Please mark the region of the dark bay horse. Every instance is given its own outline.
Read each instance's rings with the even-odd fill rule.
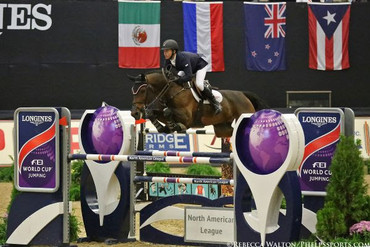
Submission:
[[[132,89],[133,97],[133,105],[131,111],[131,115],[138,120],[145,114],[155,126],[159,132],[163,132],[168,133],[176,131],[183,131],[189,128],[194,128],[203,127],[207,125],[213,125],[216,137],[231,137],[233,130],[231,125],[234,120],[237,120],[242,113],[253,113],[258,110],[263,109],[267,107],[263,100],[253,93],[228,90],[219,90],[223,97],[221,104],[223,109],[220,114],[214,115],[214,110],[211,105],[198,103],[194,98],[189,88],[184,87],[168,79],[165,73],[158,71],[138,75],[135,77],[129,76],[130,80],[134,81],[135,83]],[[165,126],[161,125],[157,120],[165,124]]]

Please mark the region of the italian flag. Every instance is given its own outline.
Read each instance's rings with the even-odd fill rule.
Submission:
[[[119,67],[124,68],[160,68],[160,1],[118,1],[119,17]]]

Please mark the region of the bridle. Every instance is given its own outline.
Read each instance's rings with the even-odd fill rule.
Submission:
[[[167,92],[173,82],[173,81],[168,79],[167,76],[168,71],[164,71],[166,70],[163,68],[162,69],[162,73],[166,81],[166,84],[158,94],[153,101],[149,103],[150,104],[145,107],[145,110],[150,109],[157,104],[158,101],[163,107],[164,105],[165,107],[166,103],[163,99],[163,97]]]
[[[135,85],[131,88],[132,94],[133,95],[135,96],[136,95],[144,88],[147,88],[148,86],[148,84],[147,83],[139,82],[135,82],[135,84],[140,84],[138,83],[142,84],[136,89],[135,90]],[[147,90],[145,93],[145,102],[139,101],[135,101],[131,104],[137,108],[137,105],[140,104],[146,105],[147,95]]]
[[[148,91],[150,90],[154,91],[153,87],[149,84],[147,83],[147,79],[145,76],[145,82],[139,81],[141,82],[135,82],[135,84],[132,88],[132,93],[134,96],[138,94],[141,90],[146,89],[144,98],[145,97],[144,101],[140,100],[135,101],[131,104],[137,109],[139,109],[138,105],[144,105],[144,108],[140,108],[140,112],[144,113],[145,116],[148,116],[148,111],[152,111],[158,103],[162,106],[166,105],[165,99],[164,101],[163,96],[165,95],[169,88],[171,82],[167,82],[160,92],[152,101],[148,102]],[[138,84],[142,84],[136,88],[135,86]]]
[[[173,79],[169,79],[169,78],[173,77],[171,70],[172,66],[171,65],[166,68],[162,68],[162,73],[166,81],[165,85],[157,95],[151,102],[147,102],[148,98],[148,89],[152,90],[154,93],[154,90],[152,86],[148,83],[146,75],[145,78],[145,82],[141,81],[137,82],[134,83],[137,84],[142,84],[136,89],[135,90],[135,84],[132,88],[132,93],[133,95],[137,95],[143,88],[147,89],[145,93],[145,102],[139,101],[134,101],[132,105],[138,108],[137,105],[140,104],[144,105],[144,109],[139,110],[145,113],[145,115],[148,111],[152,111],[154,107],[158,104],[159,104],[164,107],[163,108],[167,106],[166,101],[164,98],[164,96],[168,91],[174,81]],[[171,100],[177,95],[186,90],[186,88],[183,88],[177,92],[169,98]]]

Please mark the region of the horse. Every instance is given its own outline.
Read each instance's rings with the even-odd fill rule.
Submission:
[[[184,131],[189,128],[200,128],[209,125],[213,125],[216,137],[231,137],[233,130],[232,124],[234,120],[237,120],[242,113],[253,113],[261,109],[267,108],[266,103],[258,96],[251,92],[247,92],[228,90],[219,90],[223,97],[221,104],[223,111],[215,116],[214,111],[211,105],[201,103],[195,100],[189,87],[177,84],[171,78],[167,72],[159,71],[154,71],[136,76],[128,76],[130,80],[134,82],[134,86],[132,88],[133,100],[132,104],[131,115],[137,120],[143,117],[149,118],[159,132],[169,133],[177,131],[178,132]],[[164,127],[158,120],[166,125]]]

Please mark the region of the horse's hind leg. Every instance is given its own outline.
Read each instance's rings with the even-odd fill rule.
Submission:
[[[183,131],[187,129],[186,126],[181,123],[176,123],[174,119],[173,120],[173,115],[172,111],[168,108],[166,108],[163,110],[163,114],[167,121],[167,125],[172,132],[177,131]]]
[[[215,136],[216,135],[218,137],[231,137],[233,132],[233,128],[232,128],[230,123],[221,123],[223,124],[218,124],[214,125]]]

